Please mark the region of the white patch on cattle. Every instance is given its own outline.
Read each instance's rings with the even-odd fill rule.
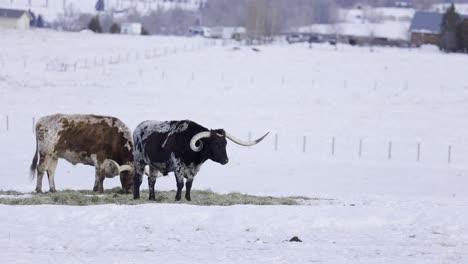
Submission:
[[[142,142],[147,138],[154,133],[169,133],[168,137],[173,134],[182,132],[188,129],[188,123],[184,122],[182,123],[178,122],[171,125],[169,121],[158,121],[148,120],[139,124],[134,133],[135,137],[134,138],[135,142]],[[163,144],[163,148],[167,140],[167,137],[166,140]]]
[[[128,142],[123,146],[125,147],[129,150],[132,150],[132,145],[131,147],[130,141],[126,141]]]
[[[164,148],[170,136],[172,136],[174,134],[182,132],[187,130],[188,126],[188,123],[185,122],[181,124],[177,123],[171,127],[171,129],[166,138],[163,144],[162,143],[162,148]]]
[[[177,176],[179,180],[183,180],[180,178],[185,178],[189,180],[193,180],[193,179],[199,171],[201,166],[201,164],[196,164],[192,163],[188,165],[187,165],[180,160],[180,159],[175,157],[174,153],[171,153],[171,160],[173,171],[175,171]]]
[[[60,115],[53,115],[51,116],[46,116],[39,119],[36,126],[36,134],[39,152],[42,152],[48,154],[53,154],[55,146],[58,141],[59,137],[59,132],[63,129],[62,124],[59,120],[63,117]]]

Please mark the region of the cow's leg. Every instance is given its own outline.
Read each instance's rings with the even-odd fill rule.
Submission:
[[[155,169],[150,167],[150,174],[148,177],[149,195],[149,200],[155,200],[155,192],[154,188],[158,173],[159,172]]]
[[[44,174],[48,167],[52,159],[50,155],[48,155],[40,153],[40,158],[39,163],[37,169],[37,181],[36,192],[41,193],[42,191],[42,182]]]
[[[105,177],[104,170],[102,167],[102,164],[98,164],[96,165],[95,166],[95,182],[93,190],[95,192],[103,193],[104,191],[103,186],[103,182]]]
[[[191,201],[191,187],[192,189],[193,178],[190,178],[186,180],[186,191],[185,196],[186,200]]]
[[[140,188],[142,181],[144,173],[145,163],[142,161],[136,161],[135,159],[135,167],[134,182],[133,180],[134,186],[133,195],[134,199],[139,199],[140,197]]]
[[[50,161],[50,163],[47,169],[47,172],[49,184],[49,191],[52,192],[56,192],[55,184],[54,180],[56,168],[57,167],[58,159],[54,158]]]
[[[178,201],[181,199],[181,193],[184,186],[184,178],[181,174],[176,172],[175,175],[176,180],[177,184],[177,191],[175,199]]]

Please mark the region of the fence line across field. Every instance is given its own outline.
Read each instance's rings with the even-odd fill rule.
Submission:
[[[407,152],[412,152],[413,154],[406,153],[405,158],[413,156],[412,161],[417,162],[423,161],[423,143],[419,141],[397,140],[387,140],[389,141],[359,138],[355,140],[346,139],[342,140],[335,136],[307,136],[309,135],[282,137],[290,140],[288,142],[282,141],[279,133],[272,133],[271,139],[260,144],[264,145],[268,141],[272,143],[271,150],[274,152],[290,151],[296,149],[296,153],[300,153],[318,155],[323,155],[333,157],[338,156],[342,157],[345,156],[351,158],[355,157],[359,160],[365,160],[366,157],[371,158],[371,156],[381,153],[380,161],[385,159],[389,161],[398,159],[398,152],[395,152],[395,145],[404,146]],[[445,148],[441,147],[439,151],[445,149],[446,153],[435,156],[443,157],[445,154],[447,164],[452,164],[454,160],[454,144],[444,144],[440,142],[432,142],[434,146],[446,146]],[[12,124],[12,117],[8,115],[4,116],[5,125],[2,133],[18,132]],[[366,152],[366,141],[368,146],[369,144],[380,145],[380,151],[375,150]],[[31,117],[31,133],[34,134],[36,125],[36,117]],[[254,138],[253,134],[250,130],[246,136],[249,141]],[[465,150],[468,154],[468,144],[459,144],[466,147],[458,149]],[[316,149],[321,149],[319,153]],[[428,151],[425,156],[429,153],[434,154]],[[296,140],[291,141],[294,137]],[[319,145],[322,147],[317,147]]]
[[[135,51],[132,56],[130,51],[126,51],[113,55],[97,56],[93,56],[68,60],[62,60],[57,57],[48,59],[40,59],[43,60],[48,60],[44,63],[40,61],[31,67],[31,58],[27,56],[23,56],[18,58],[12,58],[9,60],[2,54],[0,54],[0,67],[3,68],[7,67],[13,63],[11,62],[19,62],[18,66],[26,69],[39,66],[39,68],[43,67],[46,71],[69,72],[75,72],[80,69],[91,69],[94,67],[103,67],[107,65],[113,65],[125,63],[129,63],[131,61],[138,61],[142,59],[152,59],[165,56],[182,53],[193,52],[204,48],[227,45],[226,42],[211,40],[205,40],[201,41],[196,41],[189,43],[184,43],[183,45],[167,46],[163,46],[147,48],[142,51]]]

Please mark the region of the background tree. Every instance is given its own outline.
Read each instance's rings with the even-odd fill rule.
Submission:
[[[459,32],[461,48],[466,54],[468,51],[468,20],[465,19],[459,26]]]
[[[30,10],[28,10],[28,14],[29,13],[31,18],[30,21],[30,26],[31,26],[35,27],[37,22],[37,19],[35,13]]]
[[[98,11],[105,11],[105,5],[104,0],[98,0],[95,5],[95,10]]]
[[[143,27],[142,26],[141,35],[149,35],[149,32]]]
[[[120,25],[114,22],[110,28],[109,31],[112,34],[119,34],[121,32],[121,28]]]
[[[447,51],[456,51],[460,49],[460,38],[459,25],[461,21],[460,15],[456,11],[453,3],[447,10],[442,19],[441,28],[441,36],[442,34],[440,45],[440,49]]]
[[[36,25],[35,26],[39,28],[43,28],[45,25],[44,26],[44,21],[42,15],[39,14],[36,21]]]
[[[437,1],[435,0],[414,0],[413,3],[415,8],[422,10],[427,10],[431,8]]]
[[[77,24],[77,22],[81,15],[79,11],[77,10],[73,4],[69,4],[64,8],[63,13],[58,14],[57,18],[52,25],[55,28],[57,28],[61,30],[72,31],[76,31],[81,30],[87,26],[85,25],[84,27]]]
[[[94,16],[90,21],[88,25],[88,29],[96,33],[102,33],[102,29],[100,23],[99,16]]]

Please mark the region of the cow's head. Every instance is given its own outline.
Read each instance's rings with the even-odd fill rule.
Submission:
[[[120,167],[128,166],[128,169],[126,170],[120,171],[120,177],[122,188],[123,189],[125,193],[131,193],[133,189],[134,170],[134,166],[133,163],[130,165],[124,165]]]
[[[240,145],[245,146],[252,146],[257,144],[265,138],[269,133],[267,133],[262,137],[256,140],[252,141],[246,141],[240,140],[234,137],[222,129],[201,132],[192,137],[190,144],[191,149],[195,152],[203,151],[208,158],[223,165],[229,162],[226,151],[226,145],[227,143],[226,138]],[[206,139],[203,142],[202,139]]]
[[[122,188],[124,192],[129,193],[132,191],[133,185],[134,166],[133,161],[131,164],[127,165],[119,165],[116,161],[108,159],[107,159],[102,163],[102,167],[104,172],[104,176],[108,178],[111,178],[116,176],[119,175],[121,180]]]

